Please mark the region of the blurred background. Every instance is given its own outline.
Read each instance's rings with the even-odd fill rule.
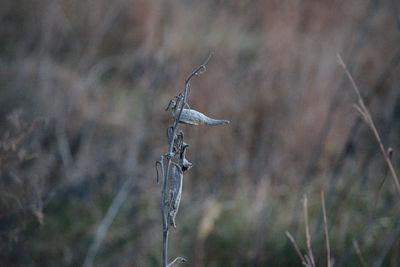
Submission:
[[[352,105],[358,100],[335,56],[340,53],[357,83],[380,133],[384,146],[393,148],[393,164],[400,173],[400,31],[400,2],[378,0],[206,1],[116,0],[5,0],[0,8],[0,261],[2,266],[152,266],[161,266],[162,225],[159,206],[161,186],[156,183],[155,161],[167,151],[166,129],[173,121],[170,113],[164,110],[170,99],[182,91],[185,79],[210,53],[214,53],[205,73],[191,81],[190,107],[213,117],[232,121],[228,126],[210,127],[182,126],[189,147],[187,157],[195,166],[185,174],[182,200],[176,230],[170,230],[169,257],[184,256],[188,261],[187,266],[300,266],[301,262],[284,231],[290,231],[302,252],[306,253],[305,223],[302,198],[307,193],[311,244],[317,266],[326,266],[326,253],[320,191],[324,190],[332,261],[337,266],[362,266],[364,260],[370,266],[397,266],[400,261],[400,225],[399,196],[374,136]]]

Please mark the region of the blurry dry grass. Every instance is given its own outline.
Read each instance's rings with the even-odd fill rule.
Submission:
[[[360,260],[352,244],[355,239],[366,262],[395,266],[400,260],[398,249],[399,219],[396,190],[386,181],[376,200],[376,192],[387,171],[373,136],[350,106],[355,100],[341,69],[337,66],[336,53],[341,53],[356,81],[380,133],[383,144],[393,148],[392,166],[399,167],[400,95],[399,87],[400,35],[396,27],[396,17],[399,7],[396,1],[359,0],[341,1],[164,1],[156,0],[80,1],[18,0],[3,2],[0,11],[0,135],[2,143],[0,193],[0,261],[6,265],[65,266],[81,265],[95,231],[122,183],[130,177],[133,181],[129,196],[110,228],[95,261],[95,266],[159,266],[161,239],[158,200],[159,187],[155,184],[154,161],[165,150],[163,125],[167,126],[169,115],[158,107],[167,103],[170,96],[181,90],[184,78],[212,50],[215,55],[204,78],[193,82],[191,91],[192,107],[231,121],[230,128],[203,129],[186,127],[185,136],[191,145],[188,157],[195,165],[186,180],[179,220],[182,226],[173,236],[171,254],[183,253],[192,266],[290,266],[302,264],[284,233],[288,229],[297,240],[306,240],[302,230],[301,197],[305,192],[309,197],[309,226],[314,257],[317,263],[327,262],[319,191],[325,190],[332,261],[338,266],[359,266]],[[34,127],[19,138],[36,120],[45,118],[46,123]]]

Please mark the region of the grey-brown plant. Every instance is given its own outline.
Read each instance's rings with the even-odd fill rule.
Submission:
[[[211,53],[208,58],[188,76],[185,82],[184,91],[171,100],[166,108],[166,112],[171,109],[174,120],[174,124],[167,128],[167,139],[169,147],[168,152],[164,155],[156,162],[157,182],[159,181],[160,174],[162,175],[161,204],[160,202],[163,228],[162,267],[172,266],[176,263],[182,263],[187,260],[182,257],[178,257],[169,263],[167,254],[169,226],[176,228],[176,218],[181,200],[183,184],[183,174],[194,165],[186,159],[186,151],[189,145],[184,142],[184,136],[183,131],[178,130],[179,123],[194,125],[220,125],[230,123],[226,120],[219,120],[213,119],[197,111],[190,109],[187,103],[187,98],[190,91],[190,80],[194,77],[203,73],[206,69],[206,65],[211,57]]]

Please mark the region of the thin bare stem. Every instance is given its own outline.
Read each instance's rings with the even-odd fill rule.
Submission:
[[[188,85],[190,80],[195,76],[201,74],[205,71],[206,71],[206,65],[213,55],[213,53],[211,52],[204,62],[196,69],[190,74],[186,80],[185,85],[185,90]]]
[[[358,255],[358,256],[363,267],[367,267],[367,264],[362,255],[358,244],[356,240],[353,240],[353,245],[357,255]]]
[[[306,195],[304,195],[303,201],[303,205],[305,221],[306,240],[307,246],[307,252],[311,262],[311,265],[314,267],[315,265],[315,263],[312,251],[311,244],[311,240],[308,223],[308,200]]]
[[[358,99],[358,107],[356,104],[356,109],[361,115],[364,120],[371,129],[379,145],[381,151],[388,166],[397,189],[397,190],[400,195],[400,184],[396,173],[389,157],[384,146],[383,145],[379,134],[376,128],[373,120],[368,110],[365,105],[357,86],[340,55],[338,53],[338,63],[341,65],[349,79],[357,95]]]
[[[162,266],[165,267],[167,266],[167,253],[168,227],[167,220],[165,212],[165,206],[166,200],[165,196],[167,180],[168,175],[168,171],[170,163],[170,157],[167,157],[167,166],[164,173],[162,186],[161,199],[161,204],[160,202],[161,208],[161,212],[163,224],[163,240],[162,261]]]
[[[172,262],[167,265],[167,267],[171,267],[172,266],[176,263],[182,263],[186,262],[186,259],[182,257],[179,257],[175,258]]]
[[[303,265],[306,266],[307,266],[307,265],[306,261],[301,252],[298,246],[297,245],[297,244],[292,235],[287,231],[286,230],[286,235],[289,239],[293,245],[298,255],[301,260]]]
[[[323,216],[324,224],[324,229],[326,242],[327,258],[327,267],[328,267],[332,266],[330,264],[330,245],[328,232],[327,221],[325,204],[325,200],[324,191],[321,191],[321,199]]]

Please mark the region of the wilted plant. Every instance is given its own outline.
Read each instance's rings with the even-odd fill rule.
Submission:
[[[189,75],[185,82],[184,91],[171,100],[166,108],[166,111],[171,110],[174,118],[174,123],[167,128],[167,139],[169,147],[167,154],[161,156],[160,160],[156,161],[157,183],[161,172],[162,177],[161,202],[161,211],[163,227],[162,267],[172,266],[176,263],[181,263],[187,261],[181,257],[175,258],[172,262],[168,264],[167,249],[168,241],[169,225],[176,229],[176,216],[178,212],[181,198],[183,182],[183,173],[193,166],[185,157],[188,144],[184,142],[184,132],[178,129],[179,123],[194,125],[220,125],[230,123],[226,120],[218,120],[210,118],[199,112],[191,109],[187,103],[187,98],[190,92],[190,81],[193,77],[203,73],[206,69],[206,65],[211,57],[211,54],[204,62]],[[166,194],[168,188],[169,195]]]

